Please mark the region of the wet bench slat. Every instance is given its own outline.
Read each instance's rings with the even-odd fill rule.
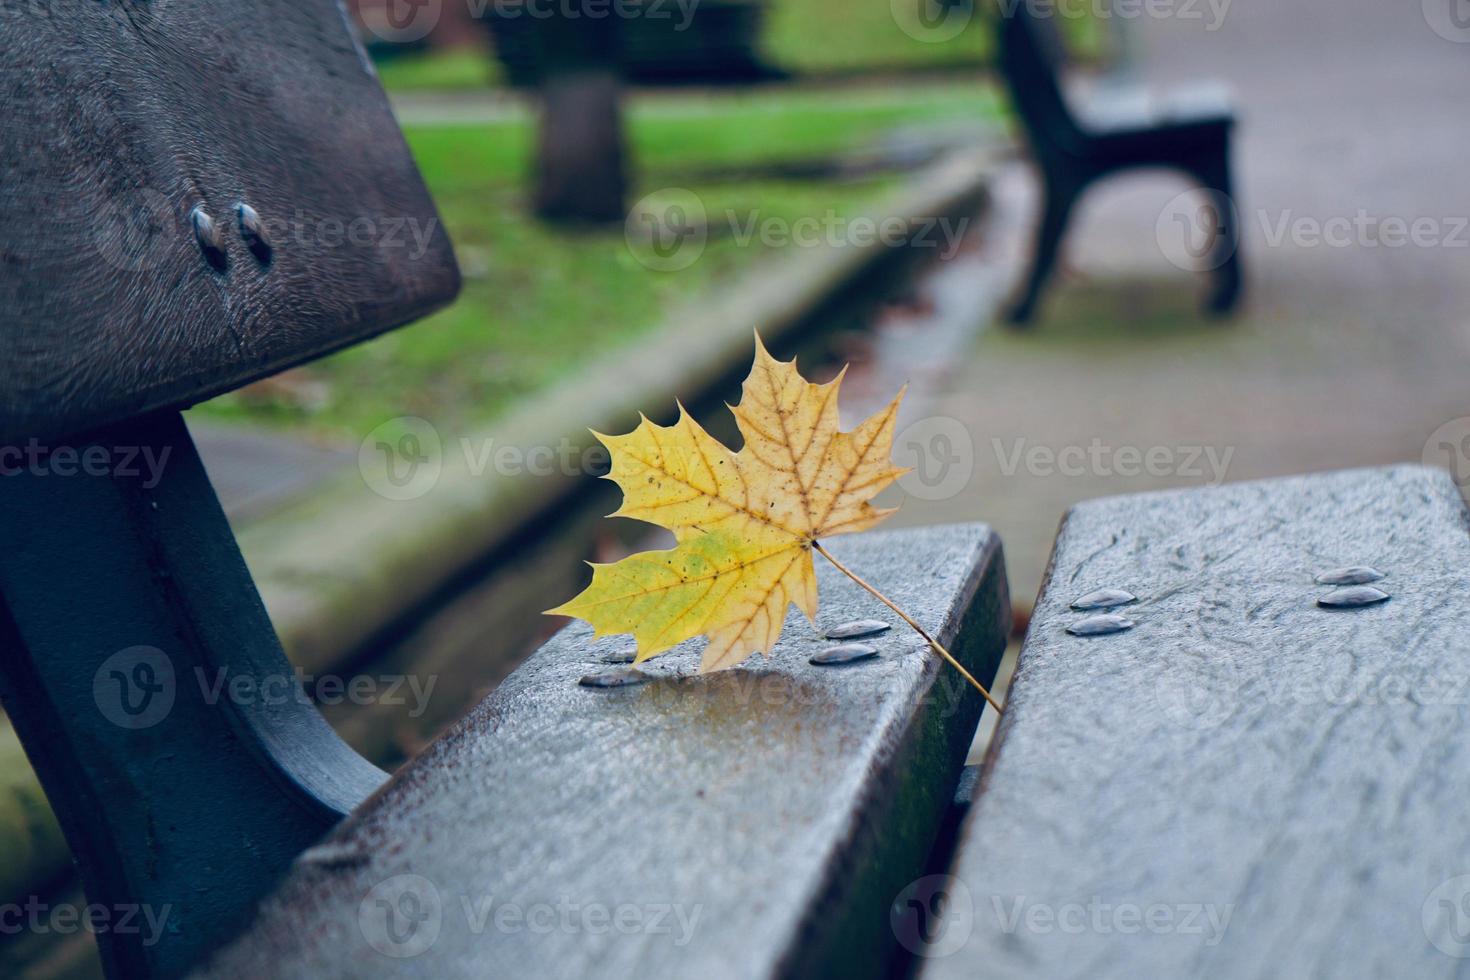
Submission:
[[[812,667],[807,659],[827,646],[794,611],[773,659],[715,675],[696,676],[696,645],[649,663],[659,680],[636,687],[595,691],[576,684],[628,639],[593,640],[582,623],[564,630],[320,846],[305,854],[250,930],[205,971],[212,976],[330,977],[675,976],[880,975],[896,941],[887,921],[891,897],[922,868],[958,779],[982,706],[979,696],[903,627],[878,638],[882,659],[841,667]],[[938,634],[981,680],[992,677],[1008,633],[1009,605],[998,540],[988,528],[977,525],[864,535],[832,542],[831,548]],[[823,626],[884,615],[881,605],[818,560]]]
[[[938,908],[924,980],[990,978],[1463,976],[1470,934],[1470,707],[1470,522],[1456,486],[1440,471],[1403,467],[1096,501],[1075,508],[1064,524],[1013,683],[1009,704],[964,830],[945,908]],[[1137,627],[1117,635],[1081,639],[1066,634],[1074,598],[1102,586],[1128,589],[1142,600],[1126,611]],[[1321,610],[1316,573],[1360,563],[1384,572],[1388,603],[1354,610]]]

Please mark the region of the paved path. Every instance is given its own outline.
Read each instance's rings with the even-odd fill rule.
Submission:
[[[1249,282],[1247,308],[1233,325],[1211,325],[1193,314],[1198,281],[1170,264],[1158,242],[1155,225],[1186,184],[1167,174],[1149,174],[1104,185],[1086,199],[1070,244],[1067,273],[1034,332],[1018,336],[992,327],[949,375],[927,410],[963,421],[973,447],[974,475],[959,493],[938,501],[908,501],[900,520],[908,524],[983,519],[997,526],[1005,543],[1015,597],[1024,606],[1036,594],[1058,520],[1072,502],[1104,495],[1210,482],[1219,474],[1230,480],[1420,459],[1459,463],[1470,478],[1470,135],[1463,102],[1470,47],[1436,34],[1414,0],[1389,5],[1377,0],[1234,0],[1218,30],[1179,18],[1139,21],[1142,77],[1157,84],[1206,76],[1230,83],[1243,119],[1237,161]],[[1004,214],[1035,214],[1031,179],[1013,173],[1000,185],[1002,219],[985,257],[1014,270],[1023,228]],[[1392,220],[1421,224],[1420,244],[1381,245]],[[1348,239],[1334,244],[1313,239],[1313,227],[1334,218]]]
[[[353,465],[354,455],[345,449],[321,446],[275,432],[205,422],[189,417],[189,427],[207,471],[228,518],[237,526],[258,518],[319,486],[323,481]]]

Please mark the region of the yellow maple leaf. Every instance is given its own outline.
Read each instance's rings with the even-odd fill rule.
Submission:
[[[591,622],[597,634],[633,633],[639,663],[695,636],[708,636],[702,671],[731,667],[757,651],[769,655],[779,637],[789,604],[795,603],[814,623],[818,599],[812,552],[822,537],[868,529],[894,511],[872,507],[871,499],[906,471],[892,464],[890,455],[901,391],[888,406],[850,432],[840,431],[838,397],[842,375],[822,385],[808,383],[791,363],[774,360],[757,336],[755,360],[738,405],[731,407],[745,444],[735,453],[711,436],[681,407],[677,423],[664,427],[643,418],[634,432],[621,436],[596,435],[611,453],[610,477],[624,491],[623,505],[613,514],[669,528],[677,542],[675,549],[636,554],[613,564],[593,564],[593,581],[583,593],[548,614],[572,616]]]

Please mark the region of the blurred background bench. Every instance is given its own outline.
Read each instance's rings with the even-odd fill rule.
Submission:
[[[1051,276],[1075,206],[1091,183],[1127,170],[1165,168],[1183,171],[1204,189],[1200,218],[1185,228],[1198,262],[1215,280],[1203,307],[1213,314],[1229,313],[1238,301],[1242,282],[1238,214],[1231,174],[1231,134],[1236,119],[1226,100],[1210,90],[1203,99],[1185,89],[1151,95],[1145,90],[1121,91],[1114,87],[1080,114],[1071,109],[1064,86],[1067,55],[1055,13],[1046,5],[1020,0],[998,15],[999,64],[1028,139],[1031,155],[1041,174],[1044,200],[1028,272],[1006,318],[1014,324],[1030,323]]]

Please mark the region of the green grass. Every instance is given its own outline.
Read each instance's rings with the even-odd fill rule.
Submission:
[[[993,55],[996,0],[974,0],[973,7],[955,6],[950,20],[925,22],[918,15],[933,0],[793,0],[768,0],[760,47],[763,57],[772,65],[798,73],[844,73],[971,67],[989,63]],[[383,84],[391,91],[436,91],[478,89],[501,82],[504,73],[486,45],[470,48],[409,54],[383,60],[378,67]],[[1074,57],[1095,59],[1106,47],[1106,32],[1092,16],[1083,16],[1088,5],[1076,3],[1061,6],[1068,13],[1058,21]]]
[[[627,247],[622,227],[570,232],[546,226],[526,214],[523,185],[532,148],[532,123],[523,117],[476,125],[407,125],[406,135],[457,250],[466,281],[457,304],[417,324],[318,361],[304,370],[325,390],[324,404],[310,405],[279,388],[232,393],[198,408],[207,417],[279,426],[350,445],[388,417],[417,413],[449,427],[483,425],[517,400],[565,376],[588,360],[660,324],[680,305],[732,280],[771,249],[716,234],[729,226],[725,216],[794,219],[830,210],[845,216],[859,213],[897,182],[898,176],[855,182],[754,181],[714,183],[680,179],[680,172],[711,163],[749,163],[831,153],[875,138],[895,125],[983,119],[997,111],[994,98],[983,91],[930,86],[897,92],[855,91],[838,98],[793,94],[757,99],[706,100],[679,108],[634,108],[627,127],[642,179],[634,197],[668,186],[686,187],[701,197],[715,233],[700,260],[680,272],[658,272],[641,266]]]
[[[633,102],[626,121],[630,147],[639,172],[648,178],[677,177],[680,170],[713,164],[751,164],[826,155],[859,146],[899,127],[993,122],[1005,109],[992,88],[977,86],[931,84],[898,88],[849,88],[837,93],[790,90],[665,103]],[[534,131],[524,118],[513,118],[486,124],[406,127],[422,173],[436,195],[489,181],[518,182],[530,166]]]
[[[477,46],[419,54],[408,54],[379,60],[376,65],[382,85],[390,91],[435,91],[480,90],[500,83],[502,76],[499,64],[487,50]]]
[[[996,0],[973,0],[973,4],[957,3],[943,19],[921,17],[936,0],[798,0],[773,0],[769,3],[763,49],[771,63],[800,72],[891,70],[969,66],[989,63],[994,53]],[[1059,21],[1073,56],[1088,57],[1098,54],[1101,36],[1094,19],[1086,16],[1066,16]],[[1068,12],[1084,13],[1085,5],[1074,4],[1061,7]]]
[[[769,4],[763,41],[764,53],[771,63],[793,71],[841,71],[970,65],[987,60],[992,52],[993,31],[985,10],[956,8],[951,15],[956,34],[924,31],[918,16],[921,4],[930,0],[900,0],[892,5],[886,0],[778,0]],[[906,17],[902,26],[894,12],[911,10],[915,13],[912,20]],[[904,32],[907,25],[914,34]]]

